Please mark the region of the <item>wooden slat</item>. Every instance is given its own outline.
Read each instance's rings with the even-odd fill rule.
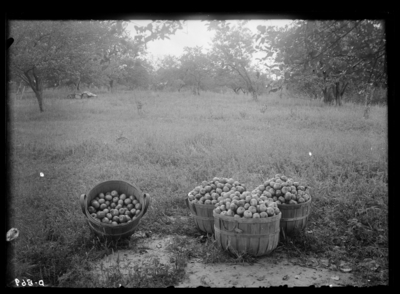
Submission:
[[[308,216],[311,211],[311,200],[301,204],[278,205],[278,206],[282,213],[282,218],[280,223],[281,229],[286,235],[292,235],[295,231],[304,230],[307,224]]]
[[[243,252],[249,252],[249,248],[251,247],[251,239],[249,238],[243,238],[246,240],[245,245],[245,249],[244,247]],[[253,233],[251,232],[252,224],[251,222],[248,223],[246,223],[246,231],[245,229],[244,233],[250,233],[248,232]]]
[[[267,252],[269,249],[269,245],[270,241],[269,238],[260,238],[259,243],[259,252],[257,253],[262,254],[263,252]],[[268,223],[262,223],[260,224],[260,228],[259,230],[260,234],[267,234],[270,230],[270,224]]]
[[[253,219],[254,221],[251,226],[250,232],[253,234],[257,235],[256,237],[250,238],[250,245],[249,249],[250,253],[256,256],[260,253],[258,252],[259,248],[259,244],[262,237],[257,236],[260,234],[260,226],[258,222],[256,220],[258,219]],[[265,240],[265,237],[264,238]]]
[[[220,240],[221,244],[224,249],[227,249],[227,235],[225,234],[222,233],[228,229],[224,226],[226,225],[224,221],[221,218],[220,221]]]
[[[221,247],[228,250],[228,244],[234,251],[243,252],[256,256],[266,255],[272,252],[278,244],[280,227],[280,219],[281,215],[263,219],[235,219],[231,217],[222,216],[218,215],[214,215],[215,231],[216,240]]]
[[[238,248],[243,251],[244,250],[246,250],[247,244],[247,239],[245,238],[238,238],[237,243],[237,248]],[[238,229],[244,232],[247,232],[248,228],[248,224],[244,223],[238,223]]]
[[[278,226],[276,225],[280,222],[271,222],[269,225],[269,232],[268,245],[266,249],[267,252],[269,252],[276,248],[279,240],[279,234],[276,233],[280,231],[276,228],[280,226],[278,224]]]
[[[193,215],[194,213],[194,218],[196,225],[201,231],[213,234],[214,232],[214,222],[213,211],[215,207],[214,205],[209,205],[195,204],[189,203],[189,208]]]

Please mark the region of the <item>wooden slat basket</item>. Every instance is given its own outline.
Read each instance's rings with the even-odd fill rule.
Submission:
[[[281,233],[283,237],[293,235],[294,232],[304,230],[307,224],[307,221],[311,211],[311,207],[312,197],[310,200],[306,202],[298,204],[287,204],[283,205],[278,203],[278,207],[282,214],[282,217],[280,221]]]
[[[215,209],[215,205],[202,204],[190,203],[188,199],[186,197],[185,201],[188,208],[192,213],[196,224],[198,228],[202,231],[207,233],[214,234],[214,223],[213,210]]]
[[[273,217],[252,219],[239,218],[235,218],[228,216],[223,216],[214,212],[214,222],[215,238],[220,247],[231,252],[244,253],[254,256],[261,256],[270,254],[277,246],[279,241],[281,212]]]
[[[80,197],[81,208],[87,222],[91,230],[96,234],[103,237],[114,240],[130,236],[133,234],[141,219],[148,209],[150,202],[150,198],[148,194],[143,193],[140,189],[135,186],[123,181],[112,180],[97,184],[87,195],[83,193]],[[92,217],[87,209],[90,202],[100,193],[104,193],[115,189],[119,194],[134,195],[142,205],[142,209],[139,215],[131,222],[124,224],[120,224],[116,226],[99,222]]]

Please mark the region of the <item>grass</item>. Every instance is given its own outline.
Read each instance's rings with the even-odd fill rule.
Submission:
[[[110,94],[104,93],[93,99],[74,100],[62,99],[63,93],[53,91],[45,94],[45,113],[39,113],[36,99],[27,92],[22,100],[10,99],[10,167],[9,226],[20,229],[20,236],[9,245],[15,254],[9,254],[8,281],[11,286],[14,278],[37,280],[42,279],[46,285],[76,287],[100,286],[87,275],[90,261],[96,260],[111,251],[129,247],[129,241],[111,244],[93,237],[84,221],[79,202],[79,195],[86,192],[102,181],[118,179],[133,183],[151,196],[152,202],[138,229],[176,236],[174,245],[170,249],[182,263],[160,272],[155,265],[140,273],[135,272],[128,280],[115,270],[101,286],[110,287],[120,284],[138,287],[172,285],[181,279],[185,262],[193,256],[200,256],[207,262],[235,262],[254,259],[247,256],[237,256],[221,251],[210,237],[204,237],[195,229],[194,220],[169,222],[167,216],[190,216],[183,200],[189,191],[202,181],[218,176],[231,177],[243,183],[251,190],[267,178],[279,172],[307,183],[313,189],[314,203],[306,232],[279,244],[278,248],[294,256],[305,258],[312,256],[325,257],[336,263],[343,260],[358,264],[366,258],[372,258],[380,264],[380,271],[371,271],[355,268],[353,272],[376,284],[388,284],[388,200],[387,107],[373,106],[368,119],[363,118],[363,106],[346,104],[342,107],[325,106],[319,101],[290,98],[262,97],[256,103],[246,96],[208,93],[196,96],[186,93],[127,92]],[[193,238],[193,243],[182,242],[184,235]],[[39,172],[44,172],[44,178],[39,178]],[[123,136],[126,140],[116,140]]]

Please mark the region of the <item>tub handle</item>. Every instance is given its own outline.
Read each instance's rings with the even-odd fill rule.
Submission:
[[[144,204],[143,214],[142,214],[143,216],[146,212],[150,204],[150,199],[149,194],[145,193],[143,195],[145,206]]]
[[[85,203],[87,195],[85,194],[81,194],[80,197],[80,202],[82,211],[85,217],[87,217],[85,207]]]

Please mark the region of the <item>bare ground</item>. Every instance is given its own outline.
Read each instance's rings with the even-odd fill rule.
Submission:
[[[331,268],[327,261],[314,258],[303,264],[297,258],[288,258],[286,254],[274,251],[270,256],[258,258],[254,264],[244,263],[236,264],[210,263],[206,264],[199,258],[189,260],[185,267],[185,277],[180,283],[170,286],[179,287],[259,287],[282,286],[286,285],[290,287],[303,286],[359,286],[363,284],[349,272],[345,273]],[[138,232],[131,237],[131,249],[115,252],[101,260],[92,264],[92,275],[100,281],[106,279],[106,275],[116,270],[123,275],[130,275],[135,271],[139,271],[148,266],[164,267],[168,268],[176,262],[174,255],[168,248],[173,242],[173,236],[160,236],[154,235],[148,238],[144,233]]]

